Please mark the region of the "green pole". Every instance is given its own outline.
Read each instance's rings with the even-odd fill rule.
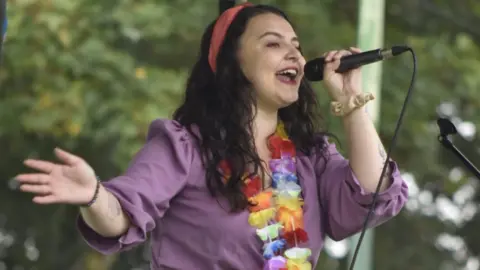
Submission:
[[[383,47],[384,33],[384,22],[385,4],[384,0],[359,0],[359,13],[357,45],[361,50],[366,51]],[[363,90],[370,92],[376,97],[372,102],[368,103],[367,108],[369,114],[377,127],[378,129],[379,106],[381,99],[380,93],[381,91],[381,84],[382,70],[381,62],[368,65],[362,67]],[[373,270],[374,230],[368,230],[365,235],[355,263],[355,270]],[[350,242],[351,247],[349,257],[349,265],[350,265],[360,234],[351,237]]]

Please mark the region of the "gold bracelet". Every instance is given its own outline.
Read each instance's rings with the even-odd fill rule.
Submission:
[[[364,106],[367,103],[375,98],[373,94],[369,93],[363,93],[353,96],[352,95],[349,99],[344,102],[332,101],[331,104],[331,109],[332,113],[336,116],[345,116],[349,114],[353,111]]]

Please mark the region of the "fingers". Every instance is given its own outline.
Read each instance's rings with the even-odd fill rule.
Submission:
[[[52,190],[50,185],[49,176],[45,174],[21,174],[14,178],[20,183],[20,190],[24,192],[35,193],[33,194],[42,195],[46,195],[50,194]]]
[[[327,63],[332,62],[335,55],[338,51],[337,50],[333,50],[333,51],[328,52],[324,54],[326,64]]]
[[[334,50],[324,53],[325,61],[328,62],[332,62],[344,56],[354,54],[361,53],[362,51],[362,50],[356,47],[349,47],[349,50]]]
[[[362,50],[356,47],[350,47],[349,49],[353,54],[357,54],[362,52]]]
[[[24,161],[24,164],[28,167],[35,169],[48,174],[52,172],[55,166],[55,164],[50,162],[40,160],[28,159]]]
[[[28,167],[32,168],[48,174],[52,172],[57,164],[51,162],[40,160],[28,159],[24,161],[24,164]],[[82,161],[82,159],[76,156],[58,148],[55,148],[55,153],[58,158],[63,162],[68,165],[75,165]]]
[[[335,50],[328,52],[324,54],[325,60],[326,65],[324,70],[326,75],[337,70],[340,65],[340,59],[345,56],[361,53],[361,49],[354,47],[349,47],[349,49],[347,50]]]
[[[337,70],[340,65],[340,59],[345,56],[353,54],[351,53],[353,52],[346,50],[340,50],[338,51],[332,51],[327,53],[325,57],[325,60],[326,64],[324,70],[324,74],[329,74]]]
[[[49,176],[45,174],[21,174],[14,178],[20,183],[20,190],[24,192],[33,193],[37,195],[41,195],[42,196],[51,194],[52,190],[50,185]]]
[[[52,204],[58,202],[58,199],[53,195],[47,195],[45,196],[35,196],[32,201],[35,203],[40,204]]]
[[[37,185],[27,184],[23,184],[20,186],[20,190],[26,192],[33,193],[39,195],[47,195],[51,193],[51,187],[48,185]]]
[[[74,166],[75,165],[82,161],[82,159],[78,157],[59,148],[55,148],[54,153],[55,151],[56,156],[62,161],[67,164],[70,165]]]
[[[58,202],[58,199],[51,193],[53,193],[52,189],[50,185],[50,179],[49,175],[43,174],[20,174],[14,178],[20,183],[19,189],[24,192],[32,193],[36,195],[33,199],[33,202],[39,204],[50,204]]]
[[[21,174],[15,177],[15,178],[19,183],[24,184],[43,185],[49,184],[50,182],[50,177],[46,174]]]

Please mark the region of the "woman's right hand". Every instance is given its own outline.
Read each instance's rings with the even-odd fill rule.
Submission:
[[[62,164],[56,164],[48,161],[28,159],[23,163],[27,166],[40,172],[35,173],[21,174],[15,178],[20,184],[20,190],[35,194],[33,201],[39,204],[46,204],[63,203],[79,205],[87,204],[93,198],[97,182],[96,176],[92,168],[81,158],[58,148],[54,150],[56,156],[64,163]]]

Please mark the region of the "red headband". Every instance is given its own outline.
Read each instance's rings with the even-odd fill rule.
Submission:
[[[211,69],[216,73],[216,59],[221,46],[223,44],[224,38],[229,27],[232,22],[240,10],[248,6],[252,6],[252,4],[248,2],[242,4],[228,9],[220,15],[216,22],[214,27],[210,44],[209,55],[208,59]]]

